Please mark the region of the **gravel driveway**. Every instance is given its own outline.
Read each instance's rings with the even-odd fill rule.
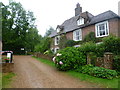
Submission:
[[[67,75],[66,73],[58,71],[54,68],[42,63],[39,61],[38,61],[30,56],[25,56],[21,55],[23,56],[14,56],[14,71],[16,74],[16,75],[13,79],[12,88],[98,88],[98,86],[94,84],[78,80],[78,79],[72,77]]]

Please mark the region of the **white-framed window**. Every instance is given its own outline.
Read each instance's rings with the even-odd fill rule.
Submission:
[[[77,25],[81,25],[84,24],[84,18],[80,17],[81,18],[77,20]]]
[[[82,32],[80,28],[79,30],[77,30],[73,31],[73,40],[76,41],[81,41],[82,39]]]
[[[55,39],[55,45],[58,45],[59,44],[60,36],[56,36]]]
[[[110,35],[109,34],[109,26],[108,21],[104,21],[104,22],[99,23],[95,25],[96,37],[102,37]]]
[[[57,47],[54,49],[54,53],[58,53],[57,52],[59,49],[59,47]]]

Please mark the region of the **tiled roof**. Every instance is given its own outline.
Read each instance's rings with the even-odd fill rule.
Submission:
[[[89,24],[93,24],[103,21],[108,20],[114,18],[120,18],[118,15],[113,12],[109,10],[110,11],[107,11],[96,16],[94,16],[91,20]]]
[[[77,16],[75,16],[65,21],[64,22],[61,26],[65,27],[64,28],[63,32],[61,33],[64,33],[76,30],[77,29],[85,27],[89,25],[95,24],[102,21],[108,20],[114,18],[120,18],[118,15],[113,12],[109,10],[110,11],[107,11],[98,15],[94,16],[90,13],[88,12],[84,12],[84,15],[83,13]],[[77,21],[80,16],[86,17],[85,16],[89,18],[89,22],[81,26],[79,26],[77,25]],[[53,37],[57,35],[57,33],[55,30],[54,33],[53,31],[49,37]]]

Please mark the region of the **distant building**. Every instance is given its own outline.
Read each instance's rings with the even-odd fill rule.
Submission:
[[[58,49],[59,51],[59,45],[58,47],[60,36],[63,34],[65,34],[68,40],[81,41],[85,38],[85,36],[91,32],[95,32],[95,36],[98,38],[101,37],[110,36],[108,35],[112,34],[116,36],[119,36],[120,38],[120,16],[119,16],[113,12],[109,10],[110,11],[107,11],[95,16],[88,12],[89,11],[83,12],[82,13],[82,8],[79,3],[76,5],[75,12],[75,16],[69,19],[64,21],[63,24],[57,26],[56,31],[52,32],[50,36],[48,36],[52,38],[54,42],[51,46],[51,49],[55,51],[53,52],[57,52]]]

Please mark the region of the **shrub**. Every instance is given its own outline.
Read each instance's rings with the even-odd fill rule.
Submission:
[[[120,38],[116,36],[110,35],[110,36],[103,38],[103,42],[105,50],[105,52],[111,52],[117,55],[119,55],[120,53],[120,47],[119,49],[120,45]]]
[[[114,70],[107,69],[102,67],[94,67],[93,65],[90,64],[80,67],[74,71],[79,72],[85,74],[86,74],[100,78],[108,79],[112,79],[116,77],[117,77],[117,72]]]
[[[89,52],[87,55],[87,59],[90,59],[91,61],[91,63],[94,67],[95,65],[95,64],[97,57],[95,52]]]
[[[66,35],[62,35],[60,36],[59,45],[60,50],[61,49],[66,48],[66,43],[68,40],[66,37]]]
[[[66,47],[71,47],[75,45],[77,43],[73,40],[68,40],[66,43]]]
[[[76,68],[76,71],[84,74],[88,74],[89,75],[91,70],[94,66],[90,64],[83,66],[78,68],[77,70]]]
[[[102,67],[95,67],[91,69],[90,74],[90,75],[101,78],[112,79],[115,77],[117,77],[117,72],[114,70],[107,69]]]
[[[96,50],[96,44],[92,42],[87,42],[83,44],[82,43],[81,47],[78,47],[78,49],[79,51],[85,53],[83,54],[87,55],[87,53],[91,52],[95,52]]]
[[[105,52],[105,48],[103,47],[105,47],[103,43],[99,44],[97,44],[96,47],[96,51],[95,52],[98,58],[99,57],[103,57],[103,56]]]
[[[95,32],[91,32],[87,35],[86,35],[83,41],[86,42],[93,41],[91,42],[96,42],[101,41],[101,38],[96,38],[95,36]]]
[[[78,68],[78,67],[86,64],[86,57],[83,53],[78,51],[77,48],[73,47],[70,47],[66,48],[62,50],[60,50],[56,56],[56,63],[55,61],[56,67],[60,70],[65,71]]]
[[[48,50],[50,49],[51,38],[46,37],[42,39],[40,43],[36,45],[34,50],[35,52],[39,52],[43,53]]]
[[[120,56],[116,55],[118,56],[114,56],[113,65],[113,69],[115,69],[118,73],[120,76]]]

